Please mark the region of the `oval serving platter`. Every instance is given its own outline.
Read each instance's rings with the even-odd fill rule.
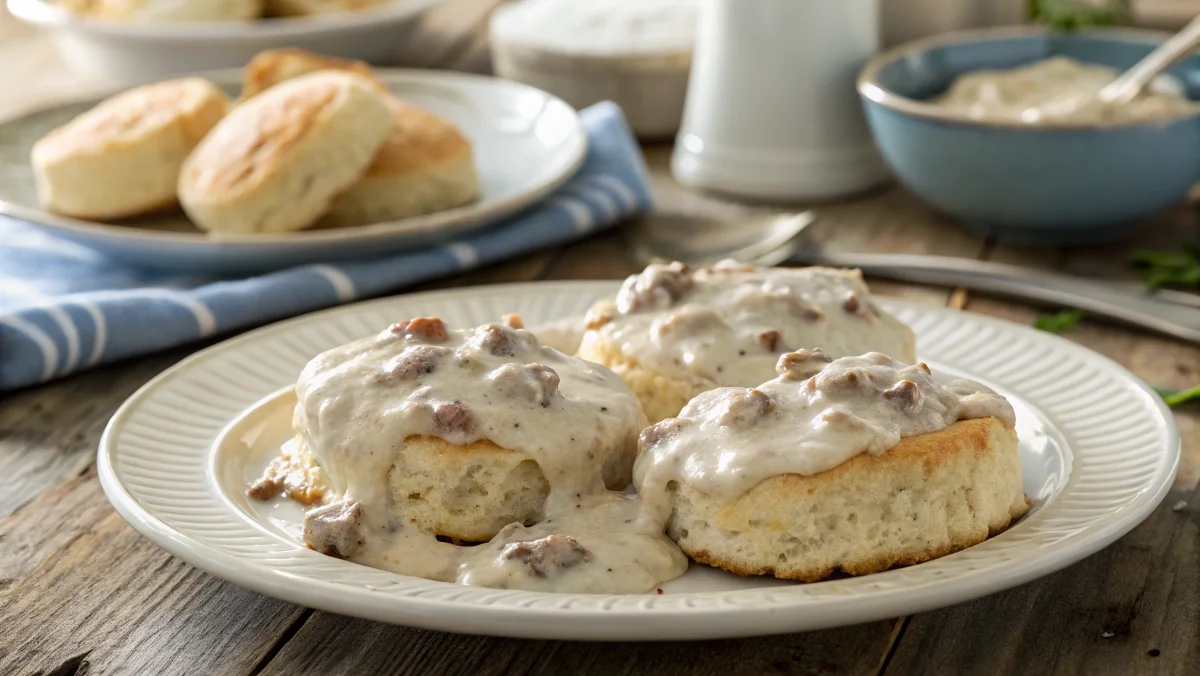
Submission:
[[[354,616],[445,631],[543,639],[620,640],[677,640],[724,638],[803,631],[888,618],[967,601],[1037,578],[1088,556],[1132,529],[1159,504],[1173,480],[1179,459],[1179,438],[1168,409],[1152,391],[1118,364],[1058,337],[985,316],[884,299],[879,302],[917,331],[922,358],[940,372],[979,380],[1008,396],[1016,407],[1025,490],[1034,501],[1030,513],[1007,531],[983,543],[933,561],[866,576],[802,584],[766,578],[742,578],[693,563],[686,575],[663,586],[662,595],[555,594],[468,587],[397,575],[317,554],[298,541],[302,509],[285,502],[254,503],[244,497],[244,488],[289,435],[291,385],[306,362],[321,351],[372,334],[399,318],[437,314],[456,326],[473,326],[516,311],[530,327],[582,315],[592,301],[616,292],[613,281],[479,287],[400,296],[343,307],[271,325],[201,351],[158,376],[133,395],[113,417],[100,443],[98,464],[101,483],[117,511],[147,538],[197,567],[242,586],[295,603]]]
[[[570,178],[584,161],[588,142],[577,113],[567,103],[535,88],[491,77],[447,72],[376,68],[376,74],[396,96],[448,119],[472,142],[482,195],[475,203],[422,216],[356,227],[308,230],[290,233],[234,236],[202,233],[179,211],[109,223],[92,222],[60,216],[43,210],[38,204],[29,153],[37,139],[93,106],[103,97],[41,109],[0,122],[0,212],[139,267],[207,274],[242,274],[272,270],[312,262],[374,257],[424,246],[491,223],[538,201]],[[241,69],[202,74],[234,96],[240,91]]]

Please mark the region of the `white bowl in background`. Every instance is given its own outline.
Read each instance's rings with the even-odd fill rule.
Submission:
[[[636,136],[644,140],[662,140],[674,137],[682,117],[691,64],[698,3],[694,0],[529,0],[501,5],[491,16],[489,37],[495,74],[545,90],[579,109],[607,99],[619,104]]]
[[[333,56],[379,62],[397,51],[397,39],[403,26],[443,0],[399,0],[366,10],[309,17],[235,21],[136,23],[88,19],[73,15],[45,0],[7,0],[7,8],[18,19],[51,32],[66,61],[78,72],[119,80],[145,79],[188,72],[243,66],[256,52],[275,47],[295,47]]]

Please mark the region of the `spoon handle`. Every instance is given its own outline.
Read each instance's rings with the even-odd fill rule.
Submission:
[[[1126,103],[1133,99],[1159,74],[1183,58],[1200,44],[1200,15],[1183,29],[1174,35],[1111,83],[1105,86],[1100,93],[1101,100],[1111,103]]]

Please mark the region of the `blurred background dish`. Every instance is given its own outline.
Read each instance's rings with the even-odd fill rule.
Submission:
[[[49,0],[7,0],[8,10],[20,20],[51,32],[63,57],[75,71],[113,81],[127,82],[187,72],[241,66],[261,50],[279,47],[296,47],[323,54],[378,63],[390,57],[397,49],[398,30],[443,0],[396,0],[374,4],[356,11],[324,12],[310,16],[248,20],[159,20],[143,14],[136,20],[116,20],[85,17]],[[217,5],[216,0],[197,0],[202,3]],[[292,2],[293,6],[323,4]]]
[[[1128,235],[1139,222],[1179,203],[1200,177],[1200,112],[1190,111],[1165,119],[1030,123],[977,120],[934,104],[930,99],[944,92],[959,75],[985,69],[1010,69],[1059,55],[1124,71],[1154,49],[1166,35],[1127,29],[1097,29],[1076,33],[1059,33],[1037,28],[1009,28],[946,34],[900,47],[871,60],[858,81],[868,120],[884,158],[902,183],[977,234],[1000,236],[1008,243],[1044,246],[1098,243]],[[1200,99],[1200,57],[1192,56],[1168,72],[1182,83],[1188,99]]]
[[[586,156],[587,140],[575,110],[559,99],[522,84],[476,75],[396,69],[376,69],[376,76],[392,93],[409,104],[429,111],[453,123],[473,145],[481,191],[479,202],[422,216],[363,226],[241,236],[203,234],[180,212],[144,216],[114,224],[84,221],[48,213],[39,207],[29,158],[31,145],[41,136],[96,104],[94,100],[57,105],[0,123],[0,214],[16,217],[129,264],[158,269],[225,274],[272,270],[305,263],[380,256],[426,245],[487,225],[539,200],[573,175]],[[232,96],[237,96],[243,71],[231,70],[204,75]]]
[[[490,42],[496,74],[535,86],[559,96],[578,109],[608,99],[620,105],[634,131],[642,139],[667,139],[677,131],[683,110],[700,0],[526,0],[499,6],[490,19]]]

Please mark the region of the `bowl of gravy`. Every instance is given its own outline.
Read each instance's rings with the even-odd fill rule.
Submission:
[[[1050,246],[1092,244],[1119,239],[1146,225],[1149,218],[1178,204],[1200,178],[1200,56],[1191,56],[1170,70],[1135,100],[1123,105],[1104,104],[1097,95],[1101,88],[1152,50],[1168,35],[1150,31],[1107,28],[1064,34],[1036,28],[1009,28],[951,33],[903,45],[871,60],[860,74],[858,88],[870,126],[883,157],[901,182],[941,211],[950,214],[975,233],[1017,245]]]

